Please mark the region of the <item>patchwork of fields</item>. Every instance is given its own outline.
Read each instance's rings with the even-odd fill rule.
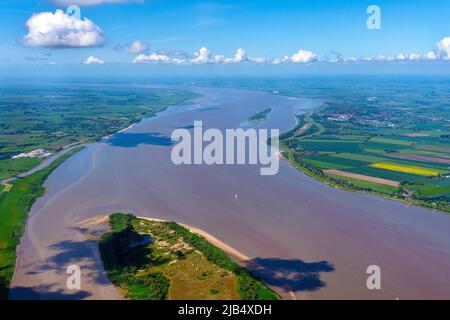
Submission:
[[[328,99],[321,108],[310,115],[297,115],[299,125],[288,133],[280,136],[285,155],[296,167],[321,180],[344,188],[376,193],[417,203],[450,212],[450,117],[450,96],[447,85],[440,83],[428,85],[390,83],[385,86],[377,83],[357,85],[353,88],[340,91],[336,90],[343,84],[335,84],[331,88],[316,90],[328,93],[320,96]],[[299,131],[306,123],[310,124],[308,130],[304,132]],[[377,88],[376,96],[374,93],[370,86]],[[288,93],[295,96],[296,89]]]
[[[450,165],[443,161],[450,157],[450,152],[446,153],[442,151],[423,156],[425,150],[421,149],[419,142],[401,140],[396,137],[385,137],[381,136],[369,137],[344,137],[336,136],[320,136],[303,138],[287,139],[282,141],[301,154],[301,159],[307,164],[322,171],[327,176],[335,180],[340,180],[358,188],[369,189],[391,195],[403,191],[411,190],[417,197],[430,199],[443,198],[450,199],[450,177],[446,177],[450,172]],[[408,154],[412,157],[399,157],[399,155]]]

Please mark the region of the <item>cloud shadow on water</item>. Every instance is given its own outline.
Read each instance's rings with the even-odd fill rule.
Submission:
[[[325,287],[325,282],[320,277],[322,273],[334,272],[335,268],[334,266],[326,261],[312,262],[305,262],[299,259],[264,258],[258,257],[248,262],[247,266],[253,273],[264,281],[267,285],[283,288],[288,291],[299,292],[311,292],[319,289]]]
[[[322,274],[333,272],[336,268],[327,261],[307,262],[299,259],[265,258],[258,257],[247,262],[246,267],[256,276],[260,278],[269,286],[280,288],[287,293],[292,292],[296,293],[317,291],[327,285],[321,278]],[[83,278],[85,283],[92,283],[96,285],[111,285],[102,264],[98,259],[98,252],[94,253],[98,247],[98,242],[94,240],[73,241],[65,240],[48,247],[54,254],[43,263],[38,266],[39,271],[34,271],[33,275],[48,271],[63,274],[65,279],[67,265],[82,263]],[[89,297],[93,294],[88,291],[78,291],[71,294],[64,290],[61,284],[58,285],[54,284],[31,287],[19,287],[11,288],[10,298],[15,299],[84,299]],[[81,228],[77,231],[83,234],[88,230]]]
[[[73,293],[67,293],[60,289],[56,289],[54,285],[42,285],[38,287],[14,287],[10,289],[9,299],[14,300],[80,300],[85,299],[91,296],[91,293],[82,290],[78,290]]]
[[[151,133],[128,133],[122,132],[124,133],[116,133],[110,138],[105,141],[109,145],[117,147],[129,148],[133,148],[143,144],[149,145],[162,146],[170,146],[173,144],[170,137],[157,133],[149,132]]]

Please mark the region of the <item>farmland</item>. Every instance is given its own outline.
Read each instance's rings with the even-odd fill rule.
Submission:
[[[25,158],[11,159],[18,154],[28,152],[41,148],[53,152],[57,151],[66,146],[94,141],[128,126],[142,119],[153,115],[170,105],[177,104],[195,95],[186,91],[159,89],[133,88],[114,86],[105,87],[97,86],[79,86],[75,85],[68,87],[61,85],[36,86],[18,85],[2,85],[0,91],[0,181],[36,166],[43,158]]]
[[[447,83],[438,81],[422,83],[418,81],[405,80],[401,82],[377,81],[370,80],[350,85],[345,81],[315,88],[311,85],[299,85],[302,90],[289,86],[282,88],[273,84],[275,89],[292,96],[300,96],[304,94],[324,100],[324,104],[309,115],[296,115],[303,120],[296,128],[281,136],[281,143],[284,154],[295,167],[316,178],[332,185],[352,190],[374,193],[387,197],[450,212],[450,117],[450,96]],[[315,134],[297,134],[302,126],[309,117],[310,131]]]

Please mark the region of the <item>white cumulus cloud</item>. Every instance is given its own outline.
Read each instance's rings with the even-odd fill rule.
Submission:
[[[138,54],[136,53],[141,53],[148,50],[149,49],[149,45],[147,42],[139,40],[137,40],[127,44],[120,44],[115,47],[117,50],[121,50],[126,52],[129,53]]]
[[[271,62],[276,65],[279,64],[285,63],[290,61],[290,57],[286,55],[285,56],[278,58],[275,59]]]
[[[32,15],[25,24],[28,29],[28,33],[24,38],[23,42],[26,46],[37,47],[51,47],[55,48],[78,47],[87,47],[98,46],[103,43],[102,32],[100,28],[87,18],[81,19],[69,15],[58,9],[55,13],[49,12],[43,12]]]
[[[450,60],[450,37],[446,37],[441,40],[441,41],[437,43],[438,52],[439,52],[443,60]]]
[[[267,62],[267,58],[257,57],[249,57],[244,49],[240,48],[236,50],[236,54],[232,57],[227,57],[222,54],[212,55],[211,51],[205,47],[201,47],[199,51],[191,55],[186,54],[182,52],[172,52],[165,50],[149,54],[150,55],[142,54],[138,55],[133,61],[133,63],[146,63],[144,62],[159,63],[184,64],[235,64],[247,62],[250,63],[263,63]]]
[[[408,56],[405,54],[398,54],[395,58],[395,60],[399,61],[403,61],[408,59]]]
[[[226,59],[227,58],[223,55],[222,54],[218,55],[215,55],[214,60],[215,63],[224,63]]]
[[[435,52],[433,51],[431,51],[427,53],[424,56],[424,58],[427,60],[434,61],[438,59],[438,58]]]
[[[168,63],[172,62],[172,60],[168,55],[155,53],[151,53],[150,55],[141,54],[136,57],[133,61],[134,64],[141,63],[149,62],[152,63]]]
[[[246,62],[257,63],[263,63],[267,61],[267,59],[262,57],[249,57],[244,49],[240,48],[238,48],[235,53],[234,57],[228,58],[223,55],[216,55],[214,58],[214,62],[217,63],[224,63],[228,64],[235,63],[242,63]]]
[[[82,63],[86,65],[97,64],[104,64],[104,61],[94,56],[90,56]]]
[[[318,56],[312,52],[307,50],[299,50],[299,51],[290,56],[285,55],[285,56],[278,58],[274,59],[271,63],[276,64],[289,63],[287,62],[298,64],[305,64],[312,63],[318,61]]]
[[[421,55],[416,53],[413,53],[408,55],[408,59],[411,61],[418,61],[422,60],[422,59]]]
[[[195,53],[195,57],[192,60],[192,62],[197,63],[208,63],[212,62],[210,50],[208,48],[204,47],[203,47],[201,48],[200,48],[198,53]]]
[[[164,51],[147,55],[141,54],[134,59],[133,63],[152,62],[156,63],[187,64],[238,64],[242,63],[255,64],[259,64],[270,63],[275,65],[288,63],[293,64],[307,64],[319,62],[324,63],[338,63],[349,64],[372,63],[416,63],[437,61],[444,60],[450,60],[450,37],[446,37],[436,44],[436,50],[427,52],[423,54],[415,53],[400,53],[396,55],[385,55],[381,54],[376,56],[368,57],[345,56],[337,52],[333,51],[334,58],[327,58],[327,56],[320,56],[311,51],[302,49],[291,55],[284,55],[274,59],[262,57],[250,57],[243,48],[238,48],[234,56],[228,57],[223,54],[218,54],[212,55],[211,51],[206,47],[202,47],[197,52],[192,55],[184,53],[175,55],[169,51]]]
[[[246,53],[244,49],[240,48],[238,49],[237,50],[234,58],[234,62],[238,63],[240,62],[244,62],[249,60]]]
[[[290,57],[290,61],[294,63],[309,63],[317,61],[318,58],[317,55],[310,51],[304,50],[299,50],[298,52],[294,54]]]

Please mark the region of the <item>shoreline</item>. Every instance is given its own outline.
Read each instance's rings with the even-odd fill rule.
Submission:
[[[185,228],[191,232],[198,235],[202,237],[211,244],[223,251],[235,262],[241,266],[247,269],[253,267],[260,267],[256,263],[251,261],[252,259],[241,252],[222,241],[211,234],[202,229],[186,224],[175,222],[179,225]],[[293,300],[297,300],[297,296],[291,289],[282,291],[279,287],[275,287],[268,285],[266,282],[265,284],[271,288],[283,297],[287,295]],[[162,222],[172,222],[169,220],[137,216],[137,218],[149,221]],[[264,282],[264,279],[259,279],[263,282]]]
[[[35,166],[27,170],[15,175],[0,181],[0,185],[4,185],[14,181],[21,178],[24,178],[47,167],[71,150],[78,147],[84,147],[86,146],[84,142],[79,143],[70,145],[64,147],[39,163]]]
[[[206,239],[206,240],[226,253],[231,256],[234,261],[238,263],[242,263],[247,262],[251,260],[251,258],[220,240],[215,237],[209,233],[199,228],[189,225],[181,223],[175,222],[185,228],[191,232],[201,236]],[[137,218],[149,221],[162,222],[172,222],[169,220],[161,219],[138,216]]]
[[[41,169],[30,172],[21,178],[26,178],[32,175],[45,170],[50,170],[44,175],[40,185],[30,181],[33,188],[41,188],[43,194],[41,194],[37,191],[30,192],[28,208],[24,209],[24,217],[22,217],[23,221],[17,221],[14,223],[22,225],[18,230],[18,235],[15,246],[11,251],[14,252],[14,257],[13,272],[9,279],[5,276],[7,282],[6,293],[7,299],[9,299],[11,284],[16,274],[16,269],[18,264],[20,252],[20,247],[22,243],[22,240],[25,235],[27,226],[30,216],[31,208],[38,199],[42,197],[46,190],[44,185],[49,175],[61,165],[75,154],[84,149],[84,146],[75,146],[65,150],[57,157],[41,168]],[[11,181],[12,182],[18,178],[16,178]],[[17,231],[14,229],[13,233]]]
[[[135,122],[130,124],[126,127],[114,132],[110,134],[93,140],[87,139],[76,142],[63,146],[53,154],[35,166],[29,169],[19,173],[13,176],[0,180],[0,186],[4,185],[17,179],[18,178],[22,178],[45,168],[67,152],[74,148],[79,146],[82,147],[88,144],[100,143],[104,140],[110,139],[115,134],[124,132],[132,128],[140,123],[146,119],[150,119],[156,117],[161,113],[165,111],[171,107],[176,105],[169,105],[156,112],[152,115],[145,116]],[[196,97],[192,97],[185,100],[184,102],[191,100]],[[128,87],[131,85],[120,85],[123,86]],[[193,91],[190,93],[194,93]],[[133,87],[133,85],[130,86]]]
[[[251,258],[217,238],[211,234],[200,228],[183,223],[175,222],[189,231],[202,237],[208,242],[226,253],[231,259],[242,267],[247,269],[250,267],[261,267],[251,260]],[[89,227],[108,223],[111,213],[86,219],[77,223],[76,226]],[[259,279],[276,292],[282,297],[288,297],[292,300],[298,300],[297,296],[290,288],[289,290],[278,287],[269,286],[262,278]],[[137,219],[158,222],[173,222],[173,221],[165,219],[145,217],[143,216],[136,216]]]
[[[346,186],[340,185],[325,177],[320,177],[315,174],[295,160],[293,161],[289,160],[288,158],[283,156],[283,157],[289,164],[291,166],[299,172],[323,184],[343,191],[364,194],[391,201],[405,204],[414,207],[418,207],[427,209],[433,212],[439,213],[441,214],[450,215],[450,211],[448,211],[435,207],[426,204],[418,200],[404,199],[393,196],[387,194],[383,194],[375,191],[361,190],[357,188]],[[287,148],[287,149],[280,152],[281,154],[286,151],[291,149]]]

